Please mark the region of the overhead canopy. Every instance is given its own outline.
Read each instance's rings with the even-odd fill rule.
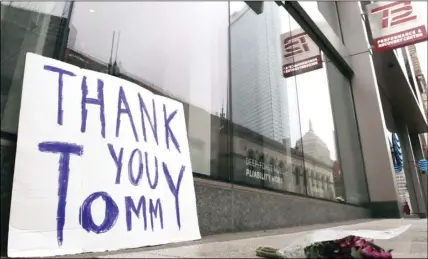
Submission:
[[[393,117],[396,123],[406,123],[410,133],[423,133],[428,132],[428,127],[427,120],[421,107],[418,102],[408,81],[405,73],[400,66],[397,57],[393,51],[384,51],[386,52],[376,53],[373,56],[374,65],[381,94],[382,104],[384,108],[384,113],[394,113],[392,114],[385,114],[386,123],[390,131],[395,132],[394,122],[390,121]],[[385,109],[385,107],[389,107],[392,109]]]
[[[259,15],[259,14],[263,13],[264,2],[262,1],[245,1],[245,2],[255,13]]]

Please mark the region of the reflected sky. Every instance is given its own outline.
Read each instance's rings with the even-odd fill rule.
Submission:
[[[70,24],[75,30],[76,34],[73,48],[104,62],[108,62],[111,50],[113,32],[120,33],[120,40],[118,44],[118,62],[123,72],[133,75],[138,80],[149,82],[172,96],[201,108],[213,114],[227,108],[228,58],[227,48],[228,44],[228,2],[125,2],[75,2],[72,17]]]

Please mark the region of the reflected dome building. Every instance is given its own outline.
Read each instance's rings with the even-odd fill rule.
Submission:
[[[314,132],[312,122],[310,119],[309,124],[309,129],[296,143],[296,149],[301,152],[325,163],[330,166],[333,166],[333,161],[331,158],[331,153],[329,149],[325,143],[320,137],[316,135],[315,130]]]

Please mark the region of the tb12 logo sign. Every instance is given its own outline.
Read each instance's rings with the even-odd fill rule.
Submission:
[[[413,13],[413,8],[410,1],[398,1],[394,2],[381,6],[377,7],[371,10],[371,14],[375,14],[381,12],[382,14],[382,21],[381,25],[382,29],[388,28],[394,26],[414,20],[417,18],[417,15]]]

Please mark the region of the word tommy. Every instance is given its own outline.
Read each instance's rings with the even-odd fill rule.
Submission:
[[[164,178],[175,201],[176,222],[179,229],[181,229],[179,193],[183,176],[186,169],[184,165],[179,168],[169,168],[167,163],[137,148],[128,152],[122,147],[115,147],[111,144],[106,144],[113,163],[116,167],[116,173],[115,184],[120,185],[124,153],[129,153],[128,166],[128,179],[133,186],[138,186],[141,182],[144,171],[151,190],[156,190],[159,180],[159,170],[163,171]],[[142,133],[143,139],[147,143],[147,135],[146,125],[150,127],[152,137],[157,145],[163,145],[171,152],[181,153],[181,149],[173,130],[171,123],[177,113],[177,110],[169,113],[167,107],[163,103],[163,114],[162,118],[165,132],[164,137],[158,136],[158,118],[154,99],[152,99],[153,113],[149,114],[146,104],[139,92],[136,97],[139,101],[139,115],[142,122],[140,126],[135,125],[133,117],[137,114],[131,112],[124,89],[120,87],[118,93],[116,118],[115,137],[119,137],[120,126],[122,116],[127,116],[135,138],[136,143],[141,140],[138,131]],[[84,150],[83,145],[56,141],[39,142],[38,151],[59,154],[58,200],[57,213],[57,238],[59,247],[63,242],[63,231],[66,219],[67,194],[70,171],[70,156],[83,156]],[[93,232],[97,234],[108,232],[115,224],[119,215],[119,206],[107,192],[99,191],[91,194],[82,202],[79,213],[79,224],[88,232]],[[164,229],[162,204],[162,200],[148,198],[143,195],[139,199],[137,204],[129,195],[124,197],[127,230],[132,231],[132,213],[140,219],[140,214],[144,221],[144,229],[147,230],[147,221],[150,216],[151,231],[154,231],[154,220],[159,219],[161,229]],[[81,83],[81,115],[80,132],[85,133],[89,106],[94,107],[99,107],[99,119],[101,127],[100,137],[106,138],[106,124],[104,96],[104,83],[101,79],[97,79],[97,98],[88,98],[88,90],[87,77],[83,75]],[[58,74],[58,91],[57,124],[63,126],[64,113],[63,109],[63,76],[76,77],[75,73],[53,66],[45,65],[44,70]],[[103,222],[98,225],[94,222],[91,211],[92,203],[100,198],[104,201],[106,209]],[[171,176],[170,170],[179,170],[178,178],[175,183]],[[136,176],[132,166],[135,161],[138,165]],[[148,164],[153,163],[155,169],[150,172]]]

